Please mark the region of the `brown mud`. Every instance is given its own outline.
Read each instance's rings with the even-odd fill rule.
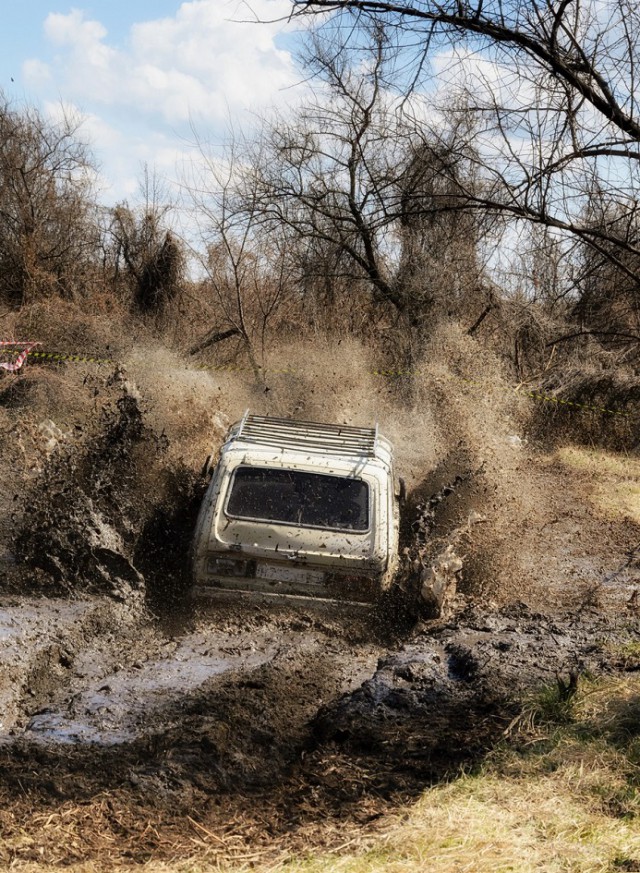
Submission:
[[[4,841],[0,845],[2,862],[91,860],[99,866],[104,843],[96,843],[94,816],[107,815],[103,822],[112,862],[170,858],[197,824],[224,842],[224,834],[246,830],[248,839],[233,843],[228,854],[258,847],[281,850],[304,838],[305,847],[338,843],[354,828],[371,821],[432,784],[480,761],[503,736],[527,692],[585,672],[595,675],[638,666],[616,655],[616,648],[640,641],[640,624],[631,612],[614,619],[592,610],[550,617],[533,612],[522,603],[489,611],[469,605],[445,620],[417,627],[408,639],[390,646],[302,613],[194,616],[182,626],[165,629],[156,621],[128,623],[121,604],[94,598],[67,609],[45,599],[5,609],[21,633],[10,671],[21,663],[20,679],[4,693],[13,713],[0,741],[0,792]],[[47,816],[67,814],[77,838],[75,851],[41,826]],[[54,634],[43,630],[43,618],[59,622]]]
[[[3,507],[0,619],[0,861],[3,865],[92,863],[97,867],[172,858],[197,851],[198,841],[221,858],[343,844],[353,830],[374,829],[381,816],[431,783],[478,764],[503,736],[531,691],[576,677],[638,668],[619,652],[640,641],[637,595],[640,585],[640,529],[635,519],[597,516],[567,469],[518,440],[503,438],[486,458],[461,438],[412,483],[403,518],[402,543],[406,569],[419,557],[427,566],[446,550],[457,555],[455,587],[442,618],[426,621],[419,608],[400,609],[391,601],[370,618],[257,606],[203,611],[186,601],[188,545],[203,487],[195,469],[174,455],[168,435],[151,424],[135,388],[121,372],[101,383],[98,415],[59,427],[29,419],[29,392],[0,396],[5,412],[23,403],[30,429],[10,440],[14,419],[4,416],[6,466],[0,479]]]

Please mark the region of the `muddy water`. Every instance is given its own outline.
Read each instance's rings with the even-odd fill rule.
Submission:
[[[160,722],[171,720],[170,709],[178,706],[181,697],[188,695],[213,677],[235,670],[249,671],[272,659],[279,646],[264,633],[258,634],[248,643],[229,633],[215,634],[202,631],[188,634],[178,640],[168,640],[156,656],[134,663],[129,669],[120,669],[93,680],[55,708],[48,708],[32,717],[26,728],[26,734],[33,737],[61,742],[92,742],[111,744],[132,740]]]
[[[42,683],[40,673],[47,674],[46,684],[49,688],[63,680],[71,648],[93,622],[98,619],[103,606],[96,601],[74,602],[57,599],[41,601],[26,598],[7,602],[0,610],[0,734],[5,734],[15,728],[24,711],[25,704],[33,705],[39,694]]]
[[[264,614],[251,621],[223,614],[209,614],[168,630],[107,600],[98,598],[72,603],[39,600],[0,608],[0,639],[2,666],[0,673],[0,699],[4,715],[0,729],[0,740],[7,743],[16,737],[45,744],[92,744],[115,746],[179,727],[192,700],[204,695],[215,700],[217,685],[235,680],[244,687],[264,687],[265,674],[293,673],[290,689],[298,695],[297,709],[306,719],[334,698],[353,690],[375,671],[379,650],[367,643],[351,644],[337,638],[335,628],[319,628],[295,615],[274,617]]]
[[[636,668],[617,653],[640,639],[640,623],[636,615],[604,615],[593,610],[546,617],[520,604],[493,610],[470,607],[462,599],[447,619],[416,626],[405,639],[378,643],[351,624],[324,621],[296,612],[271,613],[260,611],[192,615],[166,626],[148,617],[138,603],[128,607],[103,597],[70,603],[36,600],[0,607],[0,689],[4,725],[0,730],[0,765],[5,791],[28,790],[50,802],[49,793],[82,802],[102,791],[125,790],[137,799],[187,810],[208,799],[278,790],[289,784],[324,785],[329,796],[357,800],[364,776],[346,790],[332,762],[337,755],[347,769],[356,767],[382,796],[417,788],[483,756],[501,736],[517,712],[522,695],[574,673]]]

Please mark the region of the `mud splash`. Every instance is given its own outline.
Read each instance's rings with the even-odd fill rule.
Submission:
[[[101,426],[83,439],[57,446],[30,489],[22,511],[22,523],[11,549],[21,570],[21,588],[27,576],[30,590],[54,595],[107,594],[124,603],[136,592],[146,595],[152,605],[185,597],[188,547],[201,494],[196,474],[176,462],[166,463],[167,439],[146,426],[135,387],[121,377],[112,389],[118,399],[104,408]]]

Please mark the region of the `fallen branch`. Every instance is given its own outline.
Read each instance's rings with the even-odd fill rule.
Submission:
[[[210,331],[201,341],[191,348],[189,354],[193,355],[212,345],[231,337],[241,335],[241,331],[237,328],[232,328],[225,331]]]
[[[631,340],[636,342],[640,342],[640,335],[611,331],[583,330],[560,337],[546,343],[546,347],[554,346],[558,343],[568,341],[575,338],[583,336],[597,336],[614,337],[627,340]]]

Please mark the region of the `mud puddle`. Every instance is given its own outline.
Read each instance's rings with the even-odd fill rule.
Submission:
[[[21,681],[11,686],[14,718],[0,740],[0,820],[11,842],[0,846],[0,862],[58,862],[62,858],[103,863],[105,847],[125,864],[179,856],[192,846],[193,831],[204,828],[224,855],[226,834],[240,850],[254,851],[256,843],[277,846],[297,837],[306,850],[310,828],[324,846],[327,828],[339,843],[342,830],[357,832],[371,820],[420,793],[427,785],[477,763],[503,738],[528,693],[574,674],[639,669],[628,653],[638,651],[640,623],[633,612],[608,615],[592,610],[546,616],[520,604],[490,610],[459,599],[448,618],[415,626],[407,638],[382,645],[348,626],[318,621],[310,615],[253,613],[194,616],[167,626],[115,603],[96,599],[61,605],[44,600],[0,610],[0,642],[5,646],[0,675],[3,684],[21,663]],[[46,830],[56,816],[65,824],[59,834]],[[72,821],[76,842],[70,850],[65,834]]]
[[[77,655],[93,647],[97,671],[110,663],[105,649],[123,647],[137,623],[129,610],[111,601],[96,599],[81,601],[70,601],[62,599],[14,598],[5,601],[0,607],[0,737],[20,729],[29,710],[40,705],[54,690],[67,685],[73,674],[73,666]],[[117,643],[112,633],[117,626],[119,639]]]
[[[251,620],[222,613],[204,615],[166,628],[147,617],[137,616],[110,600],[97,598],[76,602],[39,600],[6,606],[0,610],[0,645],[3,652],[0,689],[4,715],[0,732],[0,742],[25,741],[46,744],[115,746],[179,728],[193,702],[205,695],[215,700],[217,689],[232,679],[246,690],[264,687],[266,674],[285,670],[293,673],[299,689],[298,705],[311,715],[330,700],[359,686],[374,670],[380,651],[370,643],[350,644],[336,637],[335,628],[315,628],[312,620],[302,620],[300,615],[278,616],[261,615]],[[320,664],[324,678],[319,682]]]
[[[272,659],[279,647],[266,633],[257,634],[248,644],[232,633],[212,634],[203,631],[189,634],[179,640],[168,640],[155,657],[138,660],[128,669],[120,669],[95,680],[87,687],[75,692],[57,708],[48,708],[32,717],[25,729],[26,736],[48,741],[70,743],[85,742],[109,745],[133,740],[161,721],[165,725],[171,721],[170,709],[179,708],[180,700],[214,677],[236,670],[248,672]]]
[[[131,668],[110,673],[78,691],[55,707],[48,707],[31,718],[25,729],[24,737],[52,742],[116,744],[129,742],[160,730],[170,730],[179,726],[189,701],[195,693],[207,688],[209,694],[215,694],[215,680],[226,679],[232,674],[242,675],[244,682],[250,683],[258,667],[288,658],[308,664],[317,664],[318,657],[326,651],[327,641],[321,637],[307,637],[302,640],[275,639],[271,627],[257,629],[248,640],[240,631],[221,632],[213,626],[187,635],[179,640],[167,641],[159,655],[144,662],[136,661]],[[375,665],[375,655],[360,651],[358,660],[365,674]],[[355,675],[356,684],[365,676]],[[348,690],[349,683],[339,690]]]

